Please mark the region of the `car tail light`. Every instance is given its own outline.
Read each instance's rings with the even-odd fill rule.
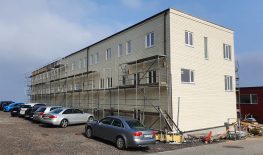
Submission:
[[[137,137],[142,136],[142,132],[138,131],[136,132],[134,132],[133,135]]]
[[[49,118],[57,118],[57,116],[51,115],[50,114]]]
[[[41,112],[38,114],[42,117],[44,114],[44,112]]]
[[[155,131],[153,131],[152,134],[154,136],[158,133]]]

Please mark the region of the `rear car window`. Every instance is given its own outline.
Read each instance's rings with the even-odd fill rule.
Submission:
[[[144,128],[144,124],[143,126],[138,120],[126,120],[126,122],[129,126],[131,128]]]
[[[47,109],[44,107],[40,107],[42,108],[39,108],[35,111],[38,112],[43,112]]]

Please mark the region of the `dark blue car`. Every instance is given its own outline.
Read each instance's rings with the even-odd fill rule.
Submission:
[[[8,112],[12,111],[14,108],[20,105],[24,105],[24,103],[12,103],[10,104],[6,106],[5,105],[3,111]]]
[[[9,105],[10,104],[15,102],[12,101],[1,101],[0,104],[0,110],[3,110],[5,106]]]

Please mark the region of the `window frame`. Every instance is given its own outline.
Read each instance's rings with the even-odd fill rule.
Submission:
[[[123,45],[122,44],[118,44],[118,57],[122,57],[123,55]]]
[[[258,95],[256,94],[240,94],[240,102],[239,100],[240,104],[249,104],[247,105],[252,104],[258,104]],[[249,95],[250,103],[245,103],[241,102],[241,96],[243,95]],[[254,103],[252,102],[253,100],[252,96],[255,95],[257,100],[257,103]]]
[[[184,84],[195,84],[195,70],[183,68],[181,68],[181,83]],[[185,70],[189,72],[189,82],[185,81],[183,81],[182,76],[182,71]]]
[[[204,37],[204,56],[205,60],[208,60],[209,59],[208,50],[208,37]]]
[[[233,76],[227,75],[225,75],[224,78],[225,91],[228,92],[232,92],[233,90]]]
[[[150,48],[155,46],[155,35],[153,31],[148,33],[145,35],[145,48]]]
[[[126,42],[126,55],[128,55],[132,53],[131,42],[131,40],[130,40]]]
[[[99,62],[99,54],[98,51],[95,55],[94,60],[94,64],[98,64]]]
[[[223,57],[226,61],[227,60],[231,61],[232,59],[232,50],[230,49],[232,49],[231,45],[227,44],[224,43],[223,46]]]
[[[106,61],[110,59],[111,59],[112,55],[112,53],[111,48],[107,48],[106,51]]]
[[[186,30],[185,31],[185,45],[187,46],[194,47],[194,44],[193,41],[194,43],[193,38],[193,32]]]

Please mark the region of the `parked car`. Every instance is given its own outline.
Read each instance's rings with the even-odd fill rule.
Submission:
[[[25,112],[27,109],[32,107],[36,104],[38,103],[29,103],[25,104],[25,105],[21,107],[19,114],[20,117],[24,117],[25,116]]]
[[[63,128],[67,127],[68,125],[75,124],[82,124],[88,122],[86,121],[90,121],[94,120],[94,116],[93,115],[89,113],[85,113],[78,109],[68,108],[59,108],[57,109],[56,109],[47,114],[44,114],[41,120],[42,123],[49,124],[62,127]]]
[[[97,121],[87,122],[86,126],[85,127],[85,134],[88,138],[92,138],[93,136],[101,138],[112,142],[116,144],[117,149],[122,149],[130,147],[136,147],[147,146],[156,142],[155,137],[155,131],[152,130],[147,128],[143,125],[137,120],[129,118],[114,116],[110,116]]]
[[[16,106],[11,110],[11,113],[10,113],[12,117],[14,117],[19,116],[20,110],[23,106],[26,106],[24,104],[20,104]]]
[[[9,112],[15,107],[18,105],[22,105],[25,103],[11,103],[11,104],[4,106],[3,112],[4,111],[5,112]]]
[[[0,104],[0,110],[3,110],[4,108],[4,106],[6,106],[12,103],[15,103],[12,101],[1,101]]]
[[[28,108],[25,112],[25,116],[24,117],[28,119],[33,119],[34,112],[39,108],[47,105],[43,103],[38,103],[33,106]]]
[[[39,107],[34,113],[33,117],[33,121],[39,122],[42,118],[43,115],[49,113],[49,112],[59,108],[62,108],[62,106],[45,106],[43,107]]]

